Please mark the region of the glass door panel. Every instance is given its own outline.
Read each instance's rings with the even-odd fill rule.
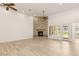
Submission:
[[[62,28],[62,36],[64,40],[69,39],[69,27],[67,25],[63,25]]]

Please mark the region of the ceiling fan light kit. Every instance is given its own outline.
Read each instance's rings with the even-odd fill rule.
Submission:
[[[9,9],[7,6],[6,8],[7,12]]]

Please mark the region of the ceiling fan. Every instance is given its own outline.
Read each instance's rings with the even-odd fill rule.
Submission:
[[[6,7],[7,12],[9,9],[9,8],[15,11],[17,11],[17,9],[13,7],[16,5],[13,3],[4,3],[0,4],[0,6],[2,6]]]

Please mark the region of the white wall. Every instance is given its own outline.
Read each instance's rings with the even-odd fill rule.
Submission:
[[[50,17],[49,15],[49,18],[48,21],[49,19],[48,23],[48,27],[51,25],[61,25],[66,24],[70,26],[73,24],[71,23],[79,23],[79,8],[75,8],[73,9],[61,12],[54,14],[53,13]],[[48,31],[48,33],[49,33],[49,32]],[[49,35],[49,37],[50,37],[50,36]]]
[[[27,16],[23,14],[15,12],[7,11],[3,9],[0,9],[0,42],[13,41],[23,39],[32,38],[33,36],[33,18],[31,16]]]
[[[49,25],[53,24],[57,25],[56,24],[60,25],[58,24],[71,24],[69,23],[79,22],[79,8],[78,8],[71,10],[58,13],[54,14],[51,16],[49,16]]]

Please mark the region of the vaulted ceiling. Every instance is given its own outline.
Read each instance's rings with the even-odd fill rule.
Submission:
[[[42,11],[44,10],[45,11],[45,15],[48,15],[46,16],[50,15],[61,12],[71,10],[77,8],[79,8],[79,4],[77,3],[65,3],[61,4],[55,3],[14,3],[16,4],[16,8],[17,8],[19,12],[29,15],[34,16],[38,15],[39,16],[43,15]]]

